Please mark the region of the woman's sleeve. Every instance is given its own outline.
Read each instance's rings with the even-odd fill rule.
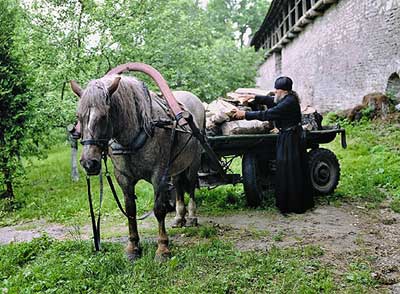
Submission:
[[[277,120],[280,119],[286,114],[291,111],[293,100],[288,97],[289,98],[285,99],[281,102],[275,106],[264,111],[247,111],[245,114],[245,119],[248,120],[253,120],[255,119],[263,121]]]
[[[271,108],[276,105],[274,102],[274,97],[272,96],[266,95],[268,96],[260,95],[256,95],[255,98],[255,102],[258,104],[266,105],[269,108]]]

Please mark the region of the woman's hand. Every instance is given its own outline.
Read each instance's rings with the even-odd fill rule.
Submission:
[[[240,109],[235,109],[233,110],[232,111],[232,118],[236,120],[240,120],[245,118],[245,111],[239,110]]]

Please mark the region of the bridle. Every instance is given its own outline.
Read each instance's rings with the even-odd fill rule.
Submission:
[[[81,145],[93,145],[97,146],[101,148],[101,156],[104,163],[105,171],[105,176],[110,187],[111,191],[118,206],[121,212],[129,219],[135,220],[136,218],[129,215],[127,213],[123,208],[116,191],[110,174],[108,170],[107,164],[108,148],[108,144],[109,140],[105,139],[89,139],[85,140],[81,140]],[[102,173],[101,171],[99,176],[100,182],[100,202],[98,211],[97,224],[94,211],[92,198],[91,191],[91,184],[89,175],[86,176],[87,188],[88,199],[92,224],[93,235],[94,241],[95,250],[100,252],[100,226],[101,210],[103,199],[103,186]]]
[[[86,145],[97,146],[101,148],[103,153],[104,152],[107,150],[108,146],[109,139],[87,139],[85,140],[81,140],[80,144],[84,146]]]

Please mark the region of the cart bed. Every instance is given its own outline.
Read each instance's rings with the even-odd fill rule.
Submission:
[[[211,136],[207,137],[208,141],[215,153],[221,156],[234,155],[240,155],[250,151],[257,152],[267,152],[265,151],[275,152],[276,141],[279,134],[244,134],[242,135],[218,136]],[[345,130],[338,127],[325,127],[325,129],[306,132],[307,148],[311,148],[319,145],[320,144],[328,143],[334,140],[337,134],[341,134],[342,146],[346,149]]]

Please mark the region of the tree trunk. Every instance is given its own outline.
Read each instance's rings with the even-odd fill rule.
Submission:
[[[71,179],[75,182],[79,181],[79,175],[78,166],[77,162],[78,162],[77,158],[78,146],[78,140],[73,138],[70,135],[71,151]]]
[[[64,99],[65,88],[66,86],[67,81],[64,81],[63,84],[61,92],[61,101],[65,100]]]
[[[0,195],[1,198],[6,198],[12,200],[14,199],[14,193],[12,180],[12,176],[9,170],[7,169],[5,170],[3,170],[4,178],[4,182],[6,186],[6,191]]]

